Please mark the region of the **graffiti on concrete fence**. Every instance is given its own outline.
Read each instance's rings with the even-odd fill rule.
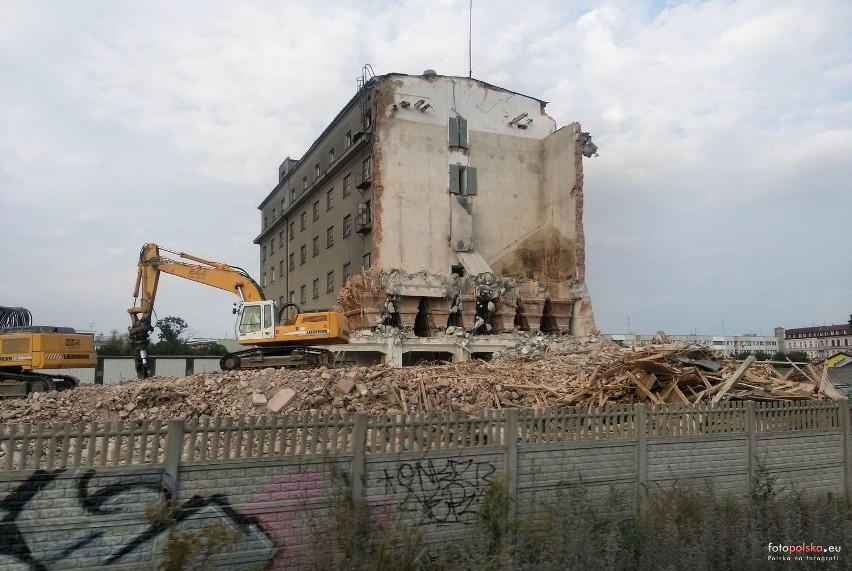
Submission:
[[[398,464],[395,469],[384,469],[384,474],[381,478],[385,495],[401,495],[402,499],[397,509],[401,512],[407,512],[419,515],[423,524],[434,523],[470,523],[471,519],[468,515],[475,513],[474,506],[477,499],[481,496],[496,470],[493,464],[483,461],[447,459],[406,462]]]
[[[51,569],[79,567],[81,561],[91,561],[95,566],[150,561],[152,544],[166,533],[178,531],[196,531],[212,525],[226,526],[238,532],[238,540],[228,551],[250,550],[260,555],[260,559],[227,567],[231,569],[254,566],[271,560],[274,553],[273,543],[256,521],[240,516],[229,504],[223,496],[193,497],[176,506],[170,516],[159,521],[151,521],[146,512],[147,508],[158,504],[163,498],[159,474],[152,472],[134,475],[107,476],[108,485],[94,486],[95,470],[89,470],[77,476],[75,471],[60,469],[53,471],[38,470],[8,493],[0,502],[0,566],[17,564],[36,571]],[[217,558],[227,557],[223,552]]]
[[[309,559],[311,544],[311,533],[302,518],[310,511],[310,506],[325,499],[324,478],[322,472],[310,470],[283,475],[266,486],[248,502],[248,507],[257,513],[257,517],[267,534],[281,547],[276,555],[276,561],[297,561]]]

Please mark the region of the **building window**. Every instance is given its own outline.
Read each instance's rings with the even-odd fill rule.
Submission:
[[[287,199],[283,198],[281,200],[281,213],[283,217],[286,207],[286,200]]]
[[[333,246],[334,242],[334,227],[332,226],[328,228],[327,227],[326,243],[327,243],[326,247],[329,248]]]
[[[265,261],[267,256],[267,253],[266,246],[262,246],[262,261],[266,262]]]
[[[448,129],[449,133],[449,147],[455,147],[468,148],[467,135],[467,122],[461,115],[456,117],[449,117]]]
[[[477,184],[476,169],[472,167],[467,167],[462,165],[454,164],[449,166],[449,191],[451,194],[464,195],[477,195]]]
[[[295,270],[295,253],[293,252],[289,254],[289,269],[291,272]]]
[[[343,239],[351,235],[352,228],[351,219],[351,215],[347,214],[343,219]]]
[[[306,224],[307,216],[306,211],[303,211],[300,216],[300,230],[303,231],[306,229]]]
[[[273,207],[271,217],[273,221],[276,219],[276,208]]]
[[[269,245],[270,251],[270,255],[274,254],[275,250],[275,243],[274,239],[271,239]]]
[[[319,280],[318,278],[313,280],[313,296],[312,294],[313,299],[319,298],[320,292]]]
[[[320,176],[321,171],[320,168],[320,163],[316,163],[314,171],[315,175],[315,179],[318,179]]]
[[[306,262],[306,245],[302,245],[300,249],[300,265],[304,265]]]
[[[356,224],[356,231],[360,233],[366,233],[370,231],[372,227],[371,210],[371,201],[369,200],[363,203],[359,203],[357,207]]]
[[[296,222],[293,221],[289,222],[289,239],[293,241],[295,234],[295,223]]]
[[[348,262],[343,265],[342,276],[342,285],[345,285],[351,276],[351,264],[352,263]]]
[[[302,285],[301,287],[300,285],[300,303],[305,304],[307,299],[306,294],[306,285]]]
[[[267,276],[266,272],[264,272],[262,273],[261,282],[262,286],[264,286],[264,288],[267,284]]]
[[[364,115],[363,125],[365,130],[369,130],[372,126],[372,115],[371,110],[368,110]]]
[[[315,257],[319,255],[319,236],[315,236],[313,239],[313,256]]]
[[[334,198],[334,189],[332,188],[327,191],[326,195],[327,205],[327,210],[331,210],[333,208]]]
[[[291,203],[295,202],[296,196],[296,190],[297,189],[294,188],[290,189],[290,199]]]
[[[279,247],[283,248],[285,245],[285,230],[284,232],[283,230],[279,232]]]
[[[333,163],[335,160],[335,148],[333,147],[332,146],[328,153],[329,164]]]
[[[263,221],[263,228],[264,230],[267,228],[268,224],[268,217],[266,216],[264,216]]]
[[[351,173],[344,176],[343,181],[343,189],[342,193],[344,198],[348,196],[351,192],[352,183]]]
[[[364,269],[368,269],[371,265],[371,253],[368,252],[362,256],[362,260],[361,267]]]
[[[303,190],[307,190],[308,186],[308,180],[307,176],[304,176],[303,179]]]
[[[270,269],[270,283],[273,283],[275,280],[275,266],[272,266]]]
[[[352,143],[352,131],[350,130],[345,133],[344,140],[344,144],[345,148],[347,148],[351,147]]]
[[[362,180],[366,181],[372,179],[372,156],[369,156],[362,161]]]
[[[313,221],[317,221],[319,218],[319,201],[314,201],[312,209]]]
[[[332,292],[334,288],[334,273],[335,272],[331,271],[327,273],[326,292]]]
[[[286,261],[282,260],[279,263],[279,276],[284,276],[286,271],[285,268],[285,262]]]
[[[288,301],[292,303],[293,302],[295,301],[295,292],[294,290],[290,290],[288,296]]]

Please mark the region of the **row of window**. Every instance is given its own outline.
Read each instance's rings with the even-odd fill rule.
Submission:
[[[792,348],[802,348],[825,347],[849,347],[849,339],[832,339],[829,344],[829,340],[820,340],[818,343],[812,340],[808,341],[790,342],[789,345]]]
[[[320,163],[318,161],[314,167],[314,179],[310,186],[306,174],[302,180],[302,191],[305,192],[322,177],[323,173]],[[372,169],[372,157],[369,157],[362,162],[362,179],[371,177]],[[352,181],[351,172],[344,177],[344,197],[351,193]],[[353,138],[352,131],[348,130],[344,136],[344,150],[352,146]],[[334,145],[328,151],[328,168],[332,165],[337,158]],[[280,202],[280,214],[283,215],[288,205],[287,198],[283,197]],[[292,187],[289,191],[289,203],[292,204],[296,199],[296,188]],[[271,219],[274,223],[278,215],[276,207],[273,207],[271,211]],[[268,226],[269,220],[267,216],[264,216],[263,225],[264,231]]]
[[[326,293],[330,293],[334,291],[335,287],[335,273],[333,270],[326,273]],[[351,262],[347,262],[342,267],[342,284],[345,284],[351,276]],[[317,299],[320,295],[320,278],[315,278],[312,283],[312,298]],[[299,289],[299,303],[303,304],[307,302],[307,284],[302,284]],[[362,269],[368,269],[371,263],[371,253],[367,253],[362,256],[361,265]],[[295,290],[290,290],[288,296],[288,302],[295,302]]]
[[[361,168],[361,181],[355,184],[363,184],[363,181],[368,181],[372,179],[372,156],[369,156],[362,161]],[[343,199],[350,195],[353,187],[353,180],[352,173],[348,173],[343,177],[342,186]],[[333,206],[334,196],[334,190],[333,188],[326,191],[326,210],[330,210]],[[290,205],[296,201],[296,187],[290,189],[289,194],[289,199]],[[283,215],[287,206],[287,198],[281,198],[281,214]],[[319,201],[314,203],[314,219],[317,219],[319,211]],[[309,189],[307,177],[303,177],[303,193]],[[315,165],[316,176],[315,181],[319,179],[319,164]],[[276,210],[273,206],[272,213],[272,220],[276,220]],[[306,212],[302,212],[303,228],[304,230],[304,220],[306,217]],[[267,226],[268,222],[266,217],[264,217],[264,230]]]
[[[809,333],[799,333],[789,334],[788,332],[787,338],[812,338],[817,337],[836,336],[849,335],[851,330],[844,330],[836,329],[838,330],[824,331],[815,332]]]
[[[355,219],[358,231],[371,225],[371,200],[364,203],[358,203],[358,212]],[[353,226],[352,213],[344,215],[342,223],[343,231],[342,237],[345,239],[352,234]],[[326,248],[332,247],[334,243],[334,226],[326,228]],[[313,256],[319,255],[319,236],[313,237]],[[279,247],[285,247],[285,236],[283,231],[279,233]],[[275,241],[274,239],[269,242],[269,255],[275,254]],[[289,229],[290,233],[289,237],[292,241],[295,237],[295,233],[292,221]],[[266,246],[262,246],[262,262],[265,263],[267,255],[267,250]],[[291,259],[290,269],[293,270],[296,265],[291,261],[295,253],[290,253]],[[305,252],[302,252],[301,263],[304,264],[306,259]],[[305,250],[306,246],[303,245],[301,250]]]

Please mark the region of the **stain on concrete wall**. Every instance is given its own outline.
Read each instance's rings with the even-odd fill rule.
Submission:
[[[553,279],[562,280],[572,280],[577,278],[576,243],[562,234],[552,226],[545,226],[537,229],[499,254],[491,264],[495,272],[500,276],[545,280]]]

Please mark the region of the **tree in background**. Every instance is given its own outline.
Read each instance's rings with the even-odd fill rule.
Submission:
[[[188,343],[189,331],[188,325],[181,317],[167,316],[158,320],[156,326],[159,330],[159,341],[151,346],[149,351],[151,355],[223,355],[227,353],[225,347],[214,342],[195,344]]]
[[[739,351],[733,356],[738,360],[745,360],[749,355],[754,355],[757,361],[777,361],[786,362],[788,359],[793,362],[798,363],[809,363],[810,360],[805,352],[800,351],[788,352],[790,353],[781,352],[771,355],[764,351],[761,350],[757,351]]]
[[[197,343],[189,343],[189,326],[181,317],[168,316],[158,320],[156,327],[159,331],[158,335],[159,341],[150,345],[148,350],[150,355],[215,356],[225,355],[228,351],[225,347],[213,341]],[[98,356],[133,356],[133,351],[127,333],[121,333],[113,328],[109,337],[97,350]]]
[[[97,350],[97,354],[103,356],[128,356],[132,355],[132,348],[129,343],[128,335],[125,333],[121,334],[118,330],[114,329],[110,332],[110,336]]]
[[[781,352],[776,356],[776,360],[786,361],[788,360],[797,363],[810,363],[811,361],[805,352],[801,351],[792,351],[787,353]]]

